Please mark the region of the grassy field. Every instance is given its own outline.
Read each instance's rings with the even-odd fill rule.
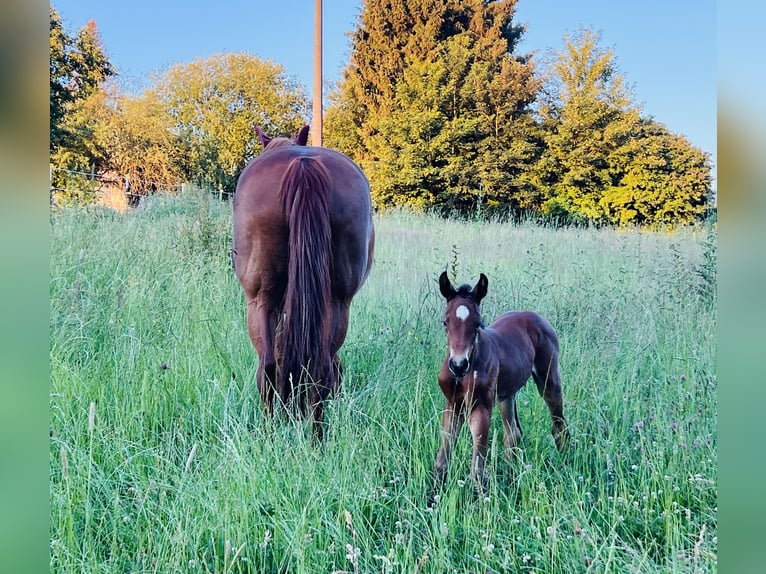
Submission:
[[[51,214],[50,572],[104,573],[283,572],[444,573],[715,572],[717,568],[717,428],[715,358],[715,239],[702,229],[665,233],[587,229],[553,229],[534,225],[446,221],[401,212],[376,217],[377,253],[372,273],[353,304],[349,334],[341,353],[346,375],[342,392],[327,410],[327,441],[317,446],[304,424],[264,419],[255,383],[256,358],[246,332],[244,300],[229,262],[230,205],[193,194],[178,199],[158,198],[146,208],[122,215],[104,209]],[[435,379],[445,348],[437,276],[447,266],[455,282],[475,282],[480,271],[489,276],[489,294],[481,306],[487,323],[507,309],[534,309],[550,320],[560,336],[565,408],[573,438],[568,452],[559,456],[552,442],[548,410],[531,383],[519,394],[523,454],[513,462],[503,456],[500,421],[495,412],[487,471],[491,483],[485,496],[477,496],[468,482],[470,442],[465,428],[436,508],[426,508],[428,478],[438,445],[442,397]]]

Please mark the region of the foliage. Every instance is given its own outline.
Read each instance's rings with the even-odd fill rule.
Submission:
[[[95,21],[91,20],[72,37],[64,30],[61,18],[52,4],[50,10],[50,150],[52,154],[62,149],[85,144],[82,140],[87,139],[87,134],[77,133],[68,126],[65,121],[68,115],[77,109],[77,105],[95,92],[104,80],[115,74],[114,68],[108,60],[101,42]],[[71,159],[65,167],[89,167],[88,164],[73,165]]]
[[[544,124],[550,127],[545,136],[546,147],[540,167],[548,171],[541,178],[549,182],[544,194],[548,199],[545,210],[560,209],[566,213],[586,219],[601,220],[605,216],[600,201],[602,191],[613,183],[613,175],[609,157],[618,152],[629,141],[633,128],[639,117],[638,112],[630,103],[630,96],[615,69],[612,50],[603,50],[598,47],[598,35],[588,30],[582,30],[577,38],[566,37],[564,49],[553,63],[553,78],[548,89],[552,96],[541,109]]]
[[[703,213],[711,182],[709,157],[680,136],[672,134],[662,125],[647,118],[641,118],[638,108],[632,104],[622,76],[617,72],[613,51],[599,48],[599,35],[590,30],[582,29],[575,37],[565,37],[565,49],[557,55],[552,67],[552,76],[547,89],[549,97],[540,110],[545,131],[545,150],[536,168],[538,181],[543,182],[543,211],[569,218],[607,222],[621,225],[640,224],[692,223]]]
[[[524,28],[514,23],[516,0],[371,0],[364,3],[351,38],[351,59],[332,95],[324,122],[326,144],[356,159],[370,179],[374,204],[379,208],[401,206],[447,214],[459,213],[479,216],[530,214],[568,223],[657,226],[698,222],[710,211],[711,157],[651,118],[643,117],[616,65],[614,50],[599,47],[600,36],[587,28],[564,38],[564,47],[541,74],[531,56],[516,53]],[[115,73],[105,55],[94,21],[70,38],[53,6],[50,10],[51,76],[51,163],[58,168],[97,173],[113,172],[128,178],[139,193],[185,181],[231,193],[240,171],[261,149],[253,128],[258,124],[269,134],[292,135],[304,124],[310,107],[302,87],[276,64],[245,53],[221,54],[172,67],[139,96],[127,96],[106,80]]]
[[[710,157],[650,118],[643,118],[616,66],[613,50],[599,47],[600,36],[587,28],[565,38],[564,50],[556,54],[545,83],[528,56],[513,55],[523,30],[512,23],[515,1],[499,2],[401,1],[380,0],[365,3],[352,38],[352,58],[328,111],[328,145],[337,147],[357,160],[371,179],[374,202],[379,207],[402,205],[454,213],[532,212],[571,222],[595,222],[621,225],[687,223],[699,220],[704,213],[711,186]]]
[[[260,144],[253,128],[259,124],[267,134],[295,134],[305,122],[309,102],[301,86],[285,75],[282,67],[246,53],[216,54],[187,64],[173,65],[144,96],[167,115],[169,128],[177,139],[176,159],[183,174],[191,181],[208,184],[226,191],[233,191],[240,171],[260,150]]]
[[[131,193],[147,194],[158,189],[169,189],[183,181],[180,165],[179,150],[176,138],[171,131],[170,124],[162,106],[153,93],[149,92],[139,97],[132,97],[119,94],[111,95],[107,104],[102,108],[104,113],[96,138],[105,149],[109,150],[109,168],[129,179]]]
[[[201,183],[232,192],[240,171],[261,149],[253,127],[258,124],[268,133],[285,134],[294,133],[303,125],[307,110],[307,99],[298,83],[284,75],[282,67],[246,54],[222,54],[171,68],[139,97],[122,94],[117,85],[103,82],[114,72],[104,55],[94,22],[89,22],[73,39],[67,35],[55,10],[51,6],[51,163],[58,168],[51,185],[58,188],[69,188],[64,169],[115,173],[131,182],[131,192],[142,194],[175,185],[184,180]],[[81,197],[95,199],[96,194],[86,193]]]
[[[329,103],[323,121],[323,142],[325,146],[339,151],[351,157],[358,157],[362,149],[361,136],[354,123],[353,118],[359,116],[358,104],[355,100],[344,97],[341,87],[336,83],[327,96]]]
[[[523,31],[511,23],[515,1],[477,2],[432,1],[410,2],[382,1],[366,2],[352,38],[353,52],[336,104],[328,113],[336,122],[344,134],[337,139],[359,144],[352,154],[370,176],[377,206],[408,205],[418,208],[433,207],[445,211],[473,209],[483,201],[494,205],[524,203],[525,190],[519,176],[536,154],[529,106],[539,86],[530,60],[511,55]]]
[[[399,211],[376,217],[376,264],[352,306],[348,337],[340,352],[345,367],[342,393],[327,406],[328,432],[324,445],[313,444],[307,425],[263,416],[254,379],[257,361],[246,328],[244,299],[229,262],[231,207],[198,195],[153,198],[146,209],[122,215],[109,211],[65,209],[51,216],[50,347],[50,572],[98,572],[448,572],[715,572],[717,568],[717,401],[715,308],[699,293],[694,279],[709,237],[702,228],[668,234],[588,228],[553,229],[524,223],[460,222]],[[487,273],[491,287],[481,307],[487,323],[507,308],[534,309],[552,321],[561,339],[565,407],[573,435],[570,453],[559,457],[551,440],[548,410],[531,384],[521,391],[517,401],[524,437],[516,460],[503,456],[500,420],[493,418],[487,492],[478,498],[468,482],[470,441],[464,428],[445,487],[433,511],[426,508],[429,475],[438,444],[442,396],[434,378],[444,354],[443,305],[435,280],[448,263],[456,281],[474,281],[480,271]]]
[[[167,117],[151,95],[136,98],[120,94],[114,85],[107,83],[79,103],[67,116],[63,123],[73,137],[68,145],[51,156],[52,163],[59,168],[54,172],[52,186],[68,191],[57,194],[57,201],[97,201],[95,189],[80,177],[72,175],[61,167],[111,176],[121,187],[127,177],[131,194],[145,195],[160,189],[169,189],[183,181],[177,158],[178,145],[169,128]]]
[[[63,168],[51,169],[51,204],[61,207],[75,205],[93,205],[98,203],[99,197],[100,179],[94,168],[88,172]]]
[[[632,224],[689,224],[701,219],[708,207],[711,182],[709,155],[690,144],[684,137],[670,132],[665,126],[650,119],[642,119],[626,149],[627,157],[615,162],[613,168],[619,177],[619,183],[604,190],[600,203],[608,221],[621,225]]]

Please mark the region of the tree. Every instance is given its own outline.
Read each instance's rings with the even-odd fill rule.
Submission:
[[[159,189],[169,189],[183,180],[180,167],[177,138],[172,133],[169,120],[160,103],[151,92],[138,97],[126,96],[113,89],[99,91],[87,111],[94,124],[92,143],[105,151],[107,169],[129,180],[131,192],[137,194],[147,194]]]
[[[555,55],[547,91],[548,96],[540,107],[541,125],[544,131],[545,150],[532,173],[532,180],[542,187],[543,212],[573,220],[599,221],[619,225],[669,223],[689,223],[703,214],[711,181],[709,156],[694,147],[683,137],[670,133],[665,127],[650,119],[641,117],[639,108],[633,105],[623,77],[617,71],[612,50],[604,50],[599,47],[600,36],[589,29],[581,29],[574,37],[566,36],[564,50]]]
[[[254,127],[259,124],[268,134],[294,134],[305,122],[309,107],[308,99],[300,85],[285,75],[282,67],[246,53],[216,54],[187,64],[174,65],[144,96],[156,104],[168,118],[169,129],[177,138],[179,149],[176,157],[181,171],[190,181],[206,182],[227,191],[233,191],[239,173],[249,161],[261,151]]]
[[[72,38],[64,29],[60,16],[51,4],[50,9],[50,150],[53,154],[69,146],[76,146],[82,143],[65,123],[66,116],[75,111],[78,103],[83,101],[93,94],[106,79],[114,75],[115,71],[105,54],[95,22],[91,20]]]
[[[352,56],[334,106],[328,112],[328,127],[339,126],[343,135],[328,135],[329,146],[337,139],[347,145],[354,157],[370,176],[374,200],[378,206],[407,204],[417,207],[434,207],[444,211],[473,209],[481,204],[508,205],[523,196],[521,176],[526,165],[534,161],[538,148],[532,136],[533,121],[530,105],[538,88],[531,59],[512,55],[523,30],[512,23],[516,0],[490,1],[425,0],[405,2],[401,0],[366,1],[352,40]]]
[[[358,157],[362,147],[360,131],[355,123],[355,118],[361,117],[358,102],[347,96],[341,84],[334,84],[327,97],[329,105],[324,115],[323,124],[324,128],[323,145],[337,150],[351,157]]]
[[[587,29],[581,29],[575,37],[566,36],[564,50],[557,55],[552,67],[552,77],[548,89],[552,96],[541,106],[542,122],[548,129],[545,137],[546,149],[537,168],[543,171],[538,180],[546,182],[544,211],[581,219],[604,220],[606,215],[600,200],[604,190],[617,183],[610,159],[614,154],[618,154],[633,135],[639,118],[639,110],[632,104],[622,76],[617,73],[612,50],[604,50],[599,47],[599,35]]]
[[[637,224],[689,224],[701,218],[706,210],[712,181],[709,155],[691,145],[685,137],[670,132],[665,126],[650,119],[642,119],[636,135],[626,147],[624,162],[615,166],[620,174],[619,183],[606,189],[600,202],[609,222],[620,225]]]

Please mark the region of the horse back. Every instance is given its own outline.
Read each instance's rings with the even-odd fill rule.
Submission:
[[[528,379],[537,360],[544,357],[546,362],[552,359],[558,360],[559,345],[557,336],[551,324],[545,319],[533,311],[511,311],[503,314],[492,323],[487,330],[491,332],[500,358],[500,372],[501,378],[513,382],[512,389],[498,389],[499,392],[506,390],[511,393],[515,393]]]
[[[558,350],[558,339],[555,331],[549,321],[533,311],[510,311],[501,315],[488,327],[497,333],[500,340],[505,341],[505,345],[515,347],[528,346],[534,349],[542,345],[550,346]]]
[[[292,161],[297,158],[308,157],[317,159],[323,164],[330,176],[330,186],[328,199],[332,240],[333,278],[332,285],[335,295],[343,299],[352,297],[364,281],[372,264],[372,248],[374,237],[369,183],[360,168],[346,156],[328,148],[304,146],[284,146],[265,151],[250,163],[240,175],[234,199],[233,216],[233,257],[236,274],[251,299],[263,287],[271,288],[284,282],[286,275],[286,247],[289,234],[288,216],[283,207],[280,192],[283,175]]]

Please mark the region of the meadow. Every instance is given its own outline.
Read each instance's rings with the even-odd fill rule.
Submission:
[[[376,260],[369,279],[353,302],[348,336],[340,354],[346,370],[341,394],[328,405],[326,441],[317,445],[305,423],[264,417],[254,379],[257,361],[246,331],[244,299],[229,262],[231,205],[193,191],[180,197],[157,197],[145,208],[122,214],[104,208],[68,209],[51,213],[50,330],[50,571],[58,573],[198,572],[443,573],[716,572],[717,568],[717,458],[715,234],[703,227],[664,232],[586,228],[554,228],[538,224],[444,219],[399,211],[376,216]],[[464,428],[445,485],[432,509],[427,506],[429,476],[438,446],[442,397],[435,378],[446,348],[437,278],[446,267],[457,284],[489,276],[489,292],[481,307],[487,323],[507,309],[533,309],[549,319],[559,334],[565,410],[573,440],[562,455],[554,447],[547,408],[531,382],[518,394],[519,415],[524,432],[521,454],[513,461],[503,454],[499,416],[494,415],[487,470],[489,489],[479,496],[469,482],[470,439]]]

